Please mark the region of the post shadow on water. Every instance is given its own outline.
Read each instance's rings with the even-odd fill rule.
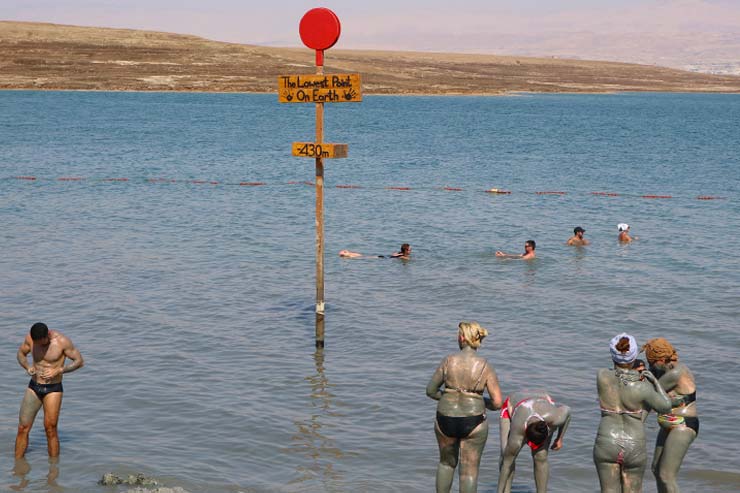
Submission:
[[[28,476],[32,469],[30,464],[25,458],[15,459],[15,461],[12,473],[18,484],[12,484],[8,487],[14,491],[23,491],[28,487],[31,482]],[[57,492],[65,489],[56,482],[59,475],[59,457],[50,457],[48,460],[49,468],[46,477],[46,484],[50,487],[48,491]]]

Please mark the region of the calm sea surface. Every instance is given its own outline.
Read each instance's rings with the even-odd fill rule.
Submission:
[[[608,340],[625,330],[639,338],[667,336],[697,378],[701,431],[685,460],[679,479],[684,491],[732,492],[740,490],[740,429],[737,425],[740,341],[740,96],[647,94],[478,97],[368,97],[360,104],[326,106],[326,141],[349,143],[350,157],[326,165],[326,350],[314,353],[314,188],[296,182],[313,181],[313,160],[290,157],[290,142],[312,140],[314,116],[312,105],[279,105],[275,95],[155,94],[56,92],[0,92],[0,346],[0,490],[110,492],[96,483],[104,473],[142,473],[190,492],[432,492],[438,455],[432,427],[436,403],[425,396],[425,385],[442,357],[456,350],[456,323],[475,319],[491,331],[480,351],[497,369],[503,392],[542,387],[574,410],[563,451],[551,454],[551,492],[597,491],[599,482],[590,456],[599,418],[595,386],[596,369],[610,366]],[[20,401],[28,379],[16,361],[16,351],[31,324],[40,320],[70,336],[85,357],[86,367],[67,377],[60,426],[62,453],[60,464],[49,466],[41,418],[31,432],[27,474],[13,474],[12,450]],[[496,491],[499,425],[494,418],[481,469],[479,492]],[[341,260],[335,253],[344,248],[375,254],[393,253],[403,241],[413,244],[413,260]],[[521,252],[526,239],[537,240],[537,261],[500,260],[493,251]],[[518,493],[533,491],[531,459],[522,452],[515,484]],[[640,240],[628,246],[618,245],[616,224],[627,221]],[[579,224],[593,244],[580,250],[563,244]],[[647,420],[650,456],[657,429],[654,415]],[[511,195],[485,194],[492,186],[513,191]],[[647,471],[644,490],[655,492],[652,474]],[[265,187],[237,186],[241,181],[262,181]],[[645,199],[640,195],[672,195],[673,199]],[[565,191],[568,195],[537,195],[537,191]],[[619,193],[618,197],[591,195],[591,191]],[[697,195],[720,196],[722,200],[696,200]],[[13,179],[31,174],[35,181]]]

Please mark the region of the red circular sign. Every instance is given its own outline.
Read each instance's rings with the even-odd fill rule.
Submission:
[[[338,18],[335,13],[328,9],[322,7],[309,10],[301,19],[299,27],[300,36],[304,44],[309,48],[316,50],[325,50],[330,48],[338,41],[341,31],[341,26]]]

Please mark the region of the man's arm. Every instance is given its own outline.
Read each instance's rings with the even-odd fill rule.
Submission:
[[[29,375],[33,375],[34,371],[33,365],[29,366],[27,357],[31,350],[31,345],[29,341],[30,336],[26,336],[17,353],[17,360],[20,365]]]
[[[63,352],[64,356],[73,362],[62,367],[60,373],[69,373],[74,371],[80,368],[84,365],[84,361],[82,356],[78,349],[74,346],[70,340],[65,338],[66,339]]]
[[[522,254],[510,254],[500,251],[496,251],[495,254],[497,257],[510,258],[522,258],[525,256]]]

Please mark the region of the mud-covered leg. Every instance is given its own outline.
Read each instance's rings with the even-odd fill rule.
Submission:
[[[43,401],[44,415],[44,426],[47,438],[48,457],[58,457],[60,448],[57,429],[58,425],[59,414],[61,409],[63,392],[54,392],[46,395]]]
[[[32,390],[27,388],[22,401],[19,413],[19,422],[17,435],[15,445],[15,458],[18,459],[23,457],[27,448],[28,442],[28,437],[34,421],[37,414],[42,405],[41,401]]]
[[[546,493],[547,489],[547,485],[549,478],[549,471],[548,452],[551,440],[551,436],[546,441],[541,448],[532,451],[534,475],[536,488],[536,493]]]
[[[504,457],[506,448],[508,444],[509,433],[511,425],[511,422],[509,418],[503,418],[499,417],[500,433],[500,441],[501,445],[499,459],[499,480],[500,482],[502,468],[504,463]],[[515,466],[515,461],[510,465],[511,473],[502,490],[500,487],[499,490],[505,493],[510,493],[512,488]]]
[[[436,493],[449,493],[451,489],[454,477],[454,472],[458,462],[460,446],[458,439],[445,436],[441,431],[438,424],[435,419],[435,434],[438,442],[440,457],[436,475]]]
[[[606,446],[597,440],[594,446],[593,457],[599,479],[601,493],[622,493],[621,469],[620,465],[613,461],[610,456],[612,452],[617,452],[608,450]]]
[[[659,486],[659,491],[667,493],[677,493],[680,491],[678,486],[677,479],[678,472],[687,451],[689,447],[696,437],[695,431],[685,426],[681,426],[673,429],[667,434],[661,456],[656,469],[656,480]]]
[[[459,489],[460,493],[476,493],[480,462],[487,438],[489,429],[487,421],[483,421],[465,438],[461,440],[460,447],[460,456]]]
[[[646,463],[646,452],[644,455],[644,460],[637,461],[629,466],[622,466],[622,493],[642,493],[643,489],[642,485]]]
[[[659,466],[665,443],[668,433],[666,429],[660,428],[656,441],[651,470],[655,478],[658,493],[665,493],[665,488],[659,477]]]

